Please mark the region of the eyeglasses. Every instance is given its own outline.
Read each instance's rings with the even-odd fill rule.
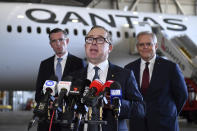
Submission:
[[[152,43],[138,43],[137,46],[142,47],[146,47],[144,46],[149,47],[150,47],[154,44]]]
[[[93,44],[94,40],[95,40],[97,44],[104,44],[104,42],[105,42],[109,43],[106,38],[102,37],[92,38],[94,37],[85,37],[85,42],[88,44]]]
[[[59,42],[64,42],[62,41],[66,40],[66,38],[62,38],[58,39],[51,40],[49,41],[53,44],[55,44]]]

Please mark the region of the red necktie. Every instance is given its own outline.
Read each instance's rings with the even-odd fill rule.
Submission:
[[[149,67],[148,69],[149,62],[144,63],[146,64],[143,74],[141,87],[142,91],[142,94],[145,95],[146,93],[146,91],[149,86]]]

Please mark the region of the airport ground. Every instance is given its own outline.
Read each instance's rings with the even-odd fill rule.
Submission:
[[[27,131],[27,126],[29,122],[32,117],[33,114],[32,111],[19,111],[17,112],[0,112],[0,131]],[[180,131],[197,131],[197,124],[191,123],[189,125],[185,119],[179,119]],[[30,131],[36,131],[36,126],[30,129]]]

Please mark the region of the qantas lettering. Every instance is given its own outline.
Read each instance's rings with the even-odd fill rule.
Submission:
[[[31,20],[40,23],[56,24],[60,21],[56,20],[56,14],[53,12],[46,9],[35,8],[33,9],[28,9],[26,12],[26,16]],[[187,27],[180,22],[184,22],[180,19],[164,18],[163,21],[164,23],[170,25],[166,27],[167,30],[176,31],[183,31],[187,30]],[[102,21],[113,28],[117,27],[116,26],[116,22],[113,16],[114,15],[108,14],[109,20],[104,19],[104,18],[93,13],[89,13],[90,19],[91,19],[92,25],[97,25],[97,21],[96,20],[98,19]],[[83,24],[85,26],[89,26],[88,22],[81,16],[78,13],[74,12],[67,12],[61,23],[62,24],[67,24],[67,23],[72,21],[71,15],[73,15],[77,17],[78,18],[78,22]],[[137,16],[119,15],[115,15],[116,18],[124,18],[129,26],[129,28],[133,28],[133,24],[131,19],[139,19],[139,17]],[[37,11],[41,11],[49,14],[49,18],[45,19],[39,19],[39,18],[32,15],[34,11],[35,12]],[[150,17],[145,17],[144,16],[143,21],[147,21],[147,22],[160,25],[162,29],[164,29],[156,20]],[[177,27],[174,27],[175,26]]]

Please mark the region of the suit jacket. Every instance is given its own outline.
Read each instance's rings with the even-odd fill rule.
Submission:
[[[118,127],[119,127],[119,131],[123,131],[128,130],[127,126],[126,121],[125,119],[132,118],[130,117],[144,115],[144,109],[142,96],[139,91],[137,87],[136,80],[135,80],[133,72],[129,72],[129,71],[117,66],[110,63],[109,64],[108,72],[106,80],[113,80],[119,82],[121,86],[122,92],[122,102],[120,114],[119,118],[119,122]],[[112,110],[107,109],[103,109],[103,120],[107,121],[109,123],[106,125],[102,127],[103,131],[115,131],[116,127],[114,116],[112,112]],[[80,71],[73,74],[74,77],[82,80],[87,78],[87,67],[80,70]],[[81,130],[83,129],[78,129]]]
[[[182,74],[178,65],[170,61],[157,56],[155,62],[149,87],[146,93],[143,97],[145,102],[146,116],[145,130],[148,131],[177,131],[179,130],[177,118],[183,106],[187,99],[188,94],[187,92],[187,88]],[[136,78],[138,85],[140,85],[140,67],[141,59],[139,59],[133,62],[132,62],[125,66],[125,68],[129,69],[134,71],[134,74]]]
[[[43,86],[46,80],[49,80],[51,76],[55,76],[54,65],[54,61],[55,55],[41,62],[38,74],[36,85],[36,92],[35,97],[36,103],[37,101],[38,103],[43,95],[43,91],[42,93]],[[68,55],[66,63],[62,77],[63,78],[71,73],[84,67],[85,65],[82,59],[79,58],[68,53]]]

